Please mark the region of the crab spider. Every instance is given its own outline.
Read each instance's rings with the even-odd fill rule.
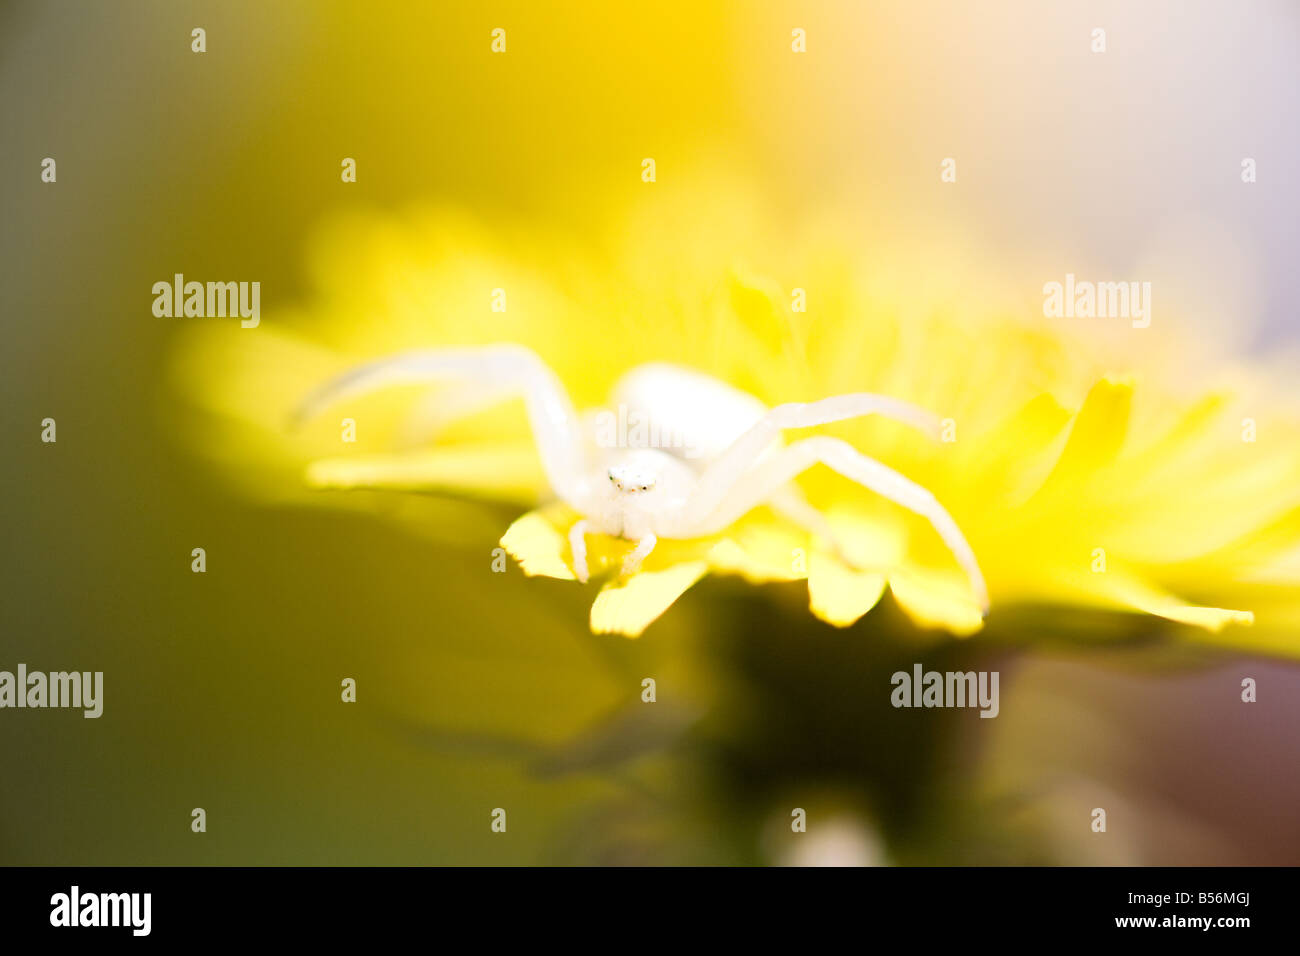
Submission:
[[[643,365],[627,373],[614,394],[637,404],[649,418],[690,432],[700,460],[649,447],[594,448],[584,435],[581,422],[557,375],[533,352],[516,344],[411,351],[357,367],[320,387],[301,404],[296,420],[313,417],[334,401],[390,385],[447,381],[457,384],[441,405],[424,407],[425,424],[438,423],[519,396],[524,402],[545,476],[554,493],[581,516],[568,533],[575,574],[582,582],[588,579],[586,535],[599,532],[635,542],[623,564],[623,574],[634,574],[659,540],[700,537],[720,532],[753,508],[766,504],[839,549],[822,515],[805,500],[792,479],[815,465],[822,465],[928,519],[961,566],[983,611],[988,609],[987,590],[974,553],[952,517],[928,490],[834,437],[816,436],[785,445],[782,433],[876,413],[937,435],[938,420],[929,413],[897,399],[868,393],[843,394],[807,403],[788,403],[768,409],[752,397],[701,374],[666,364]]]

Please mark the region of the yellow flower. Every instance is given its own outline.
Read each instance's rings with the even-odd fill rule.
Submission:
[[[1207,635],[1257,619],[1249,639],[1219,636],[1232,645],[1294,654],[1300,574],[1300,447],[1294,422],[1268,419],[1242,384],[1190,399],[1178,395],[1165,371],[1035,317],[1025,321],[943,308],[914,292],[926,286],[906,253],[864,265],[861,248],[822,222],[814,238],[777,246],[742,200],[695,198],[668,214],[630,220],[612,237],[566,247],[554,237],[489,232],[442,210],[417,210],[401,221],[351,217],[323,234],[311,258],[319,296],[308,312],[267,315],[256,332],[195,330],[178,351],[175,381],[210,414],[188,432],[258,493],[301,499],[300,488],[383,490],[385,497],[325,496],[318,503],[363,504],[452,539],[464,531],[449,504],[414,495],[396,512],[390,493],[439,491],[536,507],[511,523],[500,542],[529,575],[574,579],[565,532],[578,516],[544,502],[545,487],[522,413],[509,404],[448,425],[432,444],[407,449],[403,430],[413,414],[438,413],[424,392],[403,386],[351,401],[297,432],[286,427],[292,409],[314,386],[352,364],[407,349],[511,341],[532,347],[557,372],[580,409],[601,406],[617,376],[643,361],[672,361],[712,374],[773,405],[860,390],[912,401],[946,419],[944,441],[929,443],[889,421],[857,420],[823,428],[931,490],[964,530],[988,579],[993,618],[1027,607],[1135,612],[1186,624]],[[983,625],[963,574],[927,522],[822,468],[799,481],[841,540],[853,568],[763,508],[711,539],[662,542],[633,577],[606,576],[596,594],[589,619],[593,631],[637,635],[708,573],[737,575],[754,584],[806,579],[811,612],[838,627],[855,623],[888,591],[917,624],[968,636]],[[592,577],[616,568],[630,544],[592,537]],[[353,421],[357,441],[340,445],[341,418]],[[1245,440],[1243,418],[1268,439]]]

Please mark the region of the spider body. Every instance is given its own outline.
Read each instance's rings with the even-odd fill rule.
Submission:
[[[785,444],[782,433],[869,414],[881,414],[936,436],[938,418],[901,400],[867,393],[849,393],[807,403],[790,403],[768,409],[757,399],[700,373],[658,362],[631,370],[614,389],[622,420],[626,410],[647,428],[635,438],[612,443],[594,438],[577,414],[556,375],[531,351],[515,344],[408,352],[359,367],[323,385],[304,402],[298,417],[313,416],[334,400],[388,385],[448,381],[456,384],[423,416],[426,428],[513,397],[523,398],[542,465],[553,492],[582,516],[569,531],[575,576],[587,581],[586,534],[603,533],[635,542],[622,565],[624,574],[635,573],[660,538],[693,538],[719,533],[755,507],[766,504],[843,554],[823,516],[802,495],[793,479],[818,463],[928,519],[962,567],[982,608],[987,610],[987,592],[976,558],[954,520],[930,492],[836,438],[816,436]],[[658,436],[663,447],[646,447],[645,435]]]
[[[691,468],[676,457],[658,449],[631,449],[617,454],[607,468],[598,468],[589,478],[590,491],[582,495],[585,506],[582,510],[592,531],[637,540],[651,533],[661,537],[674,537],[664,519],[676,511],[688,496],[696,478]]]

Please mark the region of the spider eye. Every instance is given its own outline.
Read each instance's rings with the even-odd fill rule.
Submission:
[[[640,490],[644,491],[648,490],[648,485],[642,485]]]

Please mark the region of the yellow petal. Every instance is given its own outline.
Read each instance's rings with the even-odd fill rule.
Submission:
[[[182,332],[169,374],[182,395],[210,412],[278,433],[289,420],[293,409],[305,394],[339,369],[340,357],[327,349],[266,324],[257,330],[256,338],[233,336],[211,324],[196,324]]]
[[[752,584],[764,579],[749,556],[735,541],[725,538],[716,543],[708,552],[709,563],[717,573],[739,574]]]
[[[1163,591],[1125,576],[1108,576],[1110,585],[1109,591],[1115,598],[1137,610],[1205,629],[1216,633],[1231,623],[1249,625],[1254,623],[1254,614],[1248,611],[1191,605]]]
[[[1249,625],[1254,623],[1253,612],[1201,606],[1186,605],[1171,599],[1169,601],[1146,605],[1141,608],[1149,613],[1175,621],[1199,627],[1216,633],[1231,623]]]
[[[983,628],[983,616],[977,603],[969,592],[969,586],[964,577],[929,571],[910,570],[907,574],[891,575],[889,581],[890,588],[899,604],[911,619],[921,627],[945,629],[957,636],[968,636]]]
[[[526,514],[515,521],[501,538],[500,543],[520,565],[525,574],[531,576],[538,575],[567,580],[576,580],[575,576],[567,561],[568,541],[541,512],[534,511]]]
[[[636,638],[677,599],[707,572],[708,564],[704,561],[694,561],[677,565],[663,571],[643,571],[622,582],[609,582],[599,593],[591,609],[590,626],[593,633],[615,633]]]
[[[799,580],[805,577],[806,554],[808,547],[806,535],[779,525],[775,522],[756,520],[734,527],[726,538],[721,539],[708,550],[707,556],[710,566],[714,571],[741,575],[748,583]]]
[[[954,444],[959,454],[953,465],[958,474],[969,475],[972,483],[978,482],[980,496],[987,504],[1026,500],[1041,484],[1054,463],[1046,459],[1071,417],[1069,412],[1048,393],[1040,393],[994,429],[974,441]]]
[[[1118,454],[1127,436],[1133,393],[1133,383],[1104,378],[1092,387],[1074,421],[1068,438],[1055,468],[1049,477],[1047,485],[1054,486],[1087,476],[1112,462]]]
[[[1224,395],[1215,393],[1204,396],[1190,408],[1183,411],[1169,430],[1160,438],[1131,459],[1128,467],[1145,483],[1161,483],[1166,481],[1165,473],[1186,471],[1189,458],[1217,457],[1220,448],[1214,432],[1229,404]]]
[[[826,520],[842,546],[849,561],[857,568],[880,570],[901,565],[904,561],[907,545],[906,526],[894,505],[887,505],[892,510],[866,514],[855,506],[832,505],[826,512]]]
[[[419,491],[458,491],[469,495],[523,502],[535,501],[543,482],[535,451],[531,445],[508,443],[483,443],[450,446],[417,453],[329,458],[312,462],[307,468],[306,481],[314,487],[333,489],[377,489]]]
[[[834,557],[822,552],[815,552],[809,559],[808,587],[811,610],[817,617],[835,626],[846,627],[853,624],[875,606],[883,594],[886,580],[883,574],[851,570]]]

